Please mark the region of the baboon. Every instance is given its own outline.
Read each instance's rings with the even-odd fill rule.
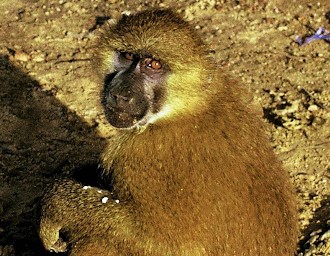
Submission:
[[[172,255],[185,256],[208,255],[217,256],[250,255],[273,256],[294,255],[297,235],[296,201],[288,176],[275,156],[263,131],[262,126],[251,105],[246,99],[243,88],[224,74],[211,59],[204,43],[190,25],[171,10],[151,9],[136,14],[123,17],[103,33],[98,44],[98,52],[95,57],[102,82],[100,86],[103,110],[110,127],[115,127],[117,131],[102,155],[103,175],[109,178],[109,187],[102,190],[97,187],[85,186],[71,178],[58,181],[44,194],[40,225],[40,236],[46,249],[58,252],[68,250],[72,256],[113,255],[162,256]]]

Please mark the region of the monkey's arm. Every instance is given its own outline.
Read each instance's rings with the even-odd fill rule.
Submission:
[[[67,243],[59,236],[62,232],[68,236],[69,242],[75,243],[83,237],[87,237],[95,234],[95,230],[98,230],[98,236],[106,236],[109,240],[115,233],[117,238],[123,238],[127,239],[130,235],[131,225],[130,217],[128,209],[126,205],[118,200],[113,198],[111,193],[107,191],[88,186],[84,186],[77,182],[68,179],[57,181],[53,187],[46,193],[43,199],[40,226],[40,236],[46,249],[57,252],[62,252],[67,250]]]

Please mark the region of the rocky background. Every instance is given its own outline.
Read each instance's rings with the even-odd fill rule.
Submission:
[[[183,14],[198,31],[209,46],[219,68],[219,72],[226,72],[249,89],[269,130],[269,137],[276,152],[286,167],[296,188],[299,205],[301,235],[296,255],[330,255],[330,200],[329,196],[330,160],[330,44],[323,40],[314,41],[300,47],[296,41],[296,36],[312,36],[320,26],[330,30],[330,4],[329,0],[311,1],[260,0],[256,1],[156,0],[133,1],[109,0],[72,1],[66,0],[0,0],[0,214],[0,256],[21,256],[54,255],[44,251],[37,235],[37,220],[38,204],[44,187],[56,177],[68,174],[72,169],[96,163],[104,144],[104,138],[110,135],[103,124],[102,114],[97,109],[98,99],[95,94],[94,70],[90,64],[93,59],[92,50],[95,46],[95,39],[104,23],[111,22],[123,13],[129,14],[152,6],[171,7]]]

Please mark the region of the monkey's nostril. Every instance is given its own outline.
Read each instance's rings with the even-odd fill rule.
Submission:
[[[107,102],[110,106],[115,107],[123,108],[127,107],[127,105],[131,104],[133,98],[121,95],[113,94],[111,94],[111,93],[108,95]]]
[[[115,95],[114,97],[116,98],[117,102],[119,101],[128,102],[129,101],[129,97],[127,97],[120,95]]]

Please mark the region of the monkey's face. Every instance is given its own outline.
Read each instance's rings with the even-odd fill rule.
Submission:
[[[162,10],[152,11],[152,10],[128,16],[124,15],[116,24],[110,27],[105,31],[97,47],[96,62],[98,66],[99,77],[103,80],[104,84],[102,95],[102,101],[107,119],[112,126],[119,128],[143,128],[152,123],[164,124],[164,122],[173,122],[177,124],[178,119],[182,120],[188,115],[196,115],[204,110],[209,89],[207,85],[208,74],[204,72],[209,65],[205,53],[204,45],[199,37],[182,18],[170,11]]]
[[[166,69],[161,62],[149,56],[124,52],[114,52],[113,71],[105,77],[103,97],[102,101],[107,119],[112,126],[119,128],[131,128],[137,126],[143,126],[147,124],[151,116],[158,112],[165,94],[165,90],[162,84],[166,75]]]

